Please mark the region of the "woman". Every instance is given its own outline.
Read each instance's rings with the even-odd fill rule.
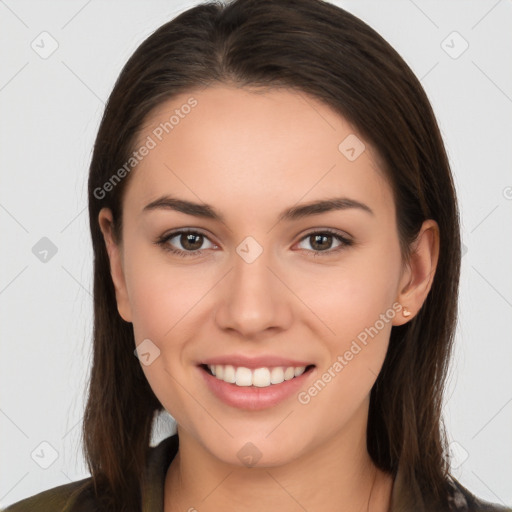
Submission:
[[[44,492],[11,506],[6,510],[130,510],[159,511],[274,510],[434,511],[507,510],[478,499],[451,476],[441,414],[444,384],[455,330],[461,252],[457,200],[447,157],[433,111],[418,80],[400,57],[374,30],[342,9],[318,0],[237,0],[229,4],[205,3],[185,12],[150,36],[127,62],[110,96],[95,144],[89,179],[89,214],[94,253],[94,358],[83,430],[85,453],[92,477]],[[154,416],[165,409],[177,420],[177,434],[149,449]]]

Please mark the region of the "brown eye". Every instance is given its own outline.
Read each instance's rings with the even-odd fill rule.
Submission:
[[[179,240],[185,250],[189,250],[192,251],[200,249],[203,242],[203,235],[194,233],[184,233],[179,236]]]
[[[353,241],[341,235],[341,234],[329,231],[317,231],[309,234],[302,238],[301,243],[308,242],[309,247],[311,248],[303,247],[301,249],[312,252],[314,256],[332,254],[344,248],[352,245]]]
[[[174,253],[180,256],[196,256],[202,254],[202,250],[216,247],[206,236],[199,232],[193,231],[185,231],[181,230],[165,235],[155,242],[164,248],[164,250]],[[206,241],[210,242],[210,246],[204,247],[203,246]]]
[[[309,237],[311,241],[310,244],[313,249],[321,251],[331,248],[333,240],[333,235],[321,234],[314,234]]]

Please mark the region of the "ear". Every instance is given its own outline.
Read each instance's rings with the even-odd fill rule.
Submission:
[[[126,322],[131,322],[132,318],[131,311],[124,274],[122,256],[122,247],[115,239],[113,232],[113,217],[110,208],[102,208],[99,213],[98,218],[99,225],[103,235],[109,259],[111,275],[115,290],[116,296],[117,308],[120,315]]]
[[[439,249],[440,241],[438,224],[431,218],[423,222],[422,226],[413,246],[410,260],[406,265],[399,284],[399,293],[396,300],[412,314],[406,318],[400,313],[394,317],[393,325],[401,325],[412,319],[418,312],[421,308],[431,288],[433,282],[439,255]]]

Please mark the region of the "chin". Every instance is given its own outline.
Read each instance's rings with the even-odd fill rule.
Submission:
[[[302,436],[295,437],[284,431],[282,436],[276,435],[273,440],[274,432],[267,437],[269,430],[258,430],[253,433],[247,432],[243,435],[237,435],[233,437],[224,436],[221,442],[218,437],[213,439],[203,440],[203,446],[216,458],[227,464],[242,467],[255,467],[262,468],[279,467],[295,460],[303,452],[304,447],[299,443],[303,442]]]

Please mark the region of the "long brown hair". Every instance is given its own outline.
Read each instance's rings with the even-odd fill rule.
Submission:
[[[410,247],[425,219],[434,219],[440,227],[440,253],[433,285],[420,311],[409,323],[392,328],[388,352],[371,394],[366,446],[376,466],[395,475],[399,463],[405,484],[420,488],[426,502],[441,509],[446,506],[446,477],[450,469],[441,409],[456,320],[461,252],[458,207],[449,164],[435,116],[420,82],[397,52],[368,25],[344,10],[321,0],[237,0],[231,3],[211,2],[195,6],[159,28],[140,45],[124,67],[109,98],[96,139],[89,175],[89,211],[94,260],[94,316],[93,361],[82,431],[84,452],[95,490],[105,510],[140,510],[140,489],[155,413],[164,409],[150,387],[134,354],[135,343],[132,325],[123,321],[118,312],[105,244],[98,223],[98,213],[103,206],[112,209],[116,236],[120,242],[122,221],[121,199],[130,174],[105,191],[104,185],[128,160],[145,119],[157,105],[177,95],[217,83],[230,83],[238,86],[285,87],[316,97],[348,120],[378,152],[383,170],[393,190],[397,216],[397,229],[404,262],[410,257]]]

